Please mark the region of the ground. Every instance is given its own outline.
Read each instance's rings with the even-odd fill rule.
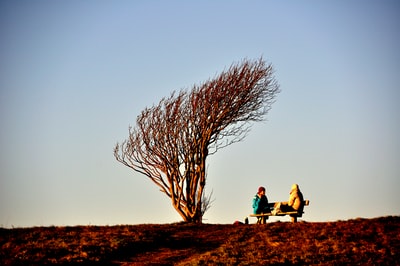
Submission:
[[[400,263],[395,254],[400,254],[400,216],[389,216],[370,219],[355,219],[343,221],[316,223],[310,222],[289,223],[285,222],[274,222],[263,225],[191,224],[184,223],[105,226],[43,227],[0,229],[0,261],[2,265],[86,265],[152,265],[253,265],[257,264],[282,265],[295,264],[318,265],[338,265],[342,264],[361,265],[395,265]]]

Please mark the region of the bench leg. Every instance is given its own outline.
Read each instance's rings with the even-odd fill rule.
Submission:
[[[291,222],[296,223],[297,221],[297,216],[292,216],[291,218]]]
[[[257,224],[266,224],[267,218],[268,217],[258,217],[257,220]]]

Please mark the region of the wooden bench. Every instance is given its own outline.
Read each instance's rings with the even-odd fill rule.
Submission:
[[[288,215],[292,217],[292,222],[297,222],[297,217],[302,217],[304,207],[309,205],[309,200],[304,200],[303,203],[303,208],[302,208],[297,211],[284,212],[284,211],[273,212],[273,211],[278,205],[280,203],[283,205],[287,205],[287,202],[270,202],[268,205],[271,211],[272,212],[260,214],[251,214],[248,216],[252,217],[256,217],[257,219],[265,217],[274,216],[284,216]]]

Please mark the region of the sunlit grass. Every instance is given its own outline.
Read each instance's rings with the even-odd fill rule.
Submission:
[[[399,261],[394,257],[400,253],[400,217],[384,217],[373,219],[357,219],[353,220],[321,223],[300,222],[295,224],[278,222],[264,225],[224,225],[206,224],[200,225],[180,223],[174,224],[146,225],[94,226],[60,227],[45,227],[0,229],[0,261],[2,265],[82,264],[145,264],[150,262],[163,265],[258,265],[262,264],[277,265],[291,264],[320,265],[344,264],[359,265],[396,265]]]

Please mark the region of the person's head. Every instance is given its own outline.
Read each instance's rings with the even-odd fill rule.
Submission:
[[[293,184],[291,188],[291,190],[299,190],[299,188],[298,184]]]
[[[260,195],[264,195],[266,190],[264,186],[263,188],[262,186],[258,188],[258,194]]]

